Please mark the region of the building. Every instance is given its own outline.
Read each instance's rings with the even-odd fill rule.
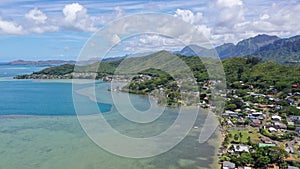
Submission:
[[[275,127],[271,127],[267,129],[270,131],[268,132],[277,132],[277,129],[273,128]]]
[[[300,127],[298,127],[300,126],[296,127],[295,132],[298,134],[300,134]]]
[[[287,126],[284,124],[279,122],[275,122],[273,123],[275,128],[280,129],[287,129]]]
[[[257,117],[262,116],[264,114],[261,112],[254,112],[253,111],[252,116]]]
[[[266,169],[280,169],[279,166],[278,166],[274,164],[270,164],[268,165],[267,165]]]
[[[252,169],[252,167],[244,166],[242,167],[238,167],[238,169]]]
[[[234,148],[234,151],[237,152],[245,152],[243,151],[248,152],[249,152],[249,146],[247,145],[237,144],[233,144]]]
[[[273,115],[271,118],[273,119],[271,120],[280,121],[281,121],[282,118],[281,117],[277,115]]]
[[[290,166],[288,166],[288,169],[300,169],[298,167]]]
[[[222,169],[235,169],[235,164],[231,162],[227,161],[224,161],[223,164]]]

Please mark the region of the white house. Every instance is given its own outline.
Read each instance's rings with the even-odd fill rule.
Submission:
[[[234,148],[234,151],[237,152],[241,152],[246,151],[244,152],[249,152],[249,146],[247,145],[237,144],[233,144]]]
[[[274,120],[281,121],[281,117],[277,115],[273,115],[271,118],[273,119],[271,120]]]
[[[270,127],[268,130],[271,132],[277,132],[277,129],[273,128],[275,127]]]

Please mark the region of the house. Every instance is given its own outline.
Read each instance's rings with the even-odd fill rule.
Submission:
[[[257,117],[262,116],[264,114],[261,112],[254,112],[253,111],[252,116]]]
[[[286,100],[289,105],[293,105],[295,101],[296,100],[290,99],[288,99]]]
[[[228,161],[224,161],[223,164],[222,169],[235,169],[235,164]]]
[[[290,126],[294,126],[296,124],[294,122],[290,121],[288,121],[288,125]]]
[[[229,120],[226,122],[230,125],[234,126],[234,125],[231,120]]]
[[[279,166],[278,166],[274,164],[268,164],[266,168],[267,169],[280,169]]]
[[[276,131],[278,130],[273,127],[269,127],[268,131],[269,129],[269,132],[278,132]]]
[[[300,126],[299,126],[295,128],[295,132],[298,134],[300,134]]]
[[[237,152],[245,152],[243,151],[248,152],[249,152],[249,146],[247,145],[237,144],[233,144],[234,148],[234,151]]]
[[[275,122],[273,123],[275,128],[280,129],[287,129],[287,126],[284,124],[279,122]]]
[[[294,92],[294,96],[300,96],[300,92],[296,92],[295,94]]]
[[[281,117],[277,115],[274,115],[270,118],[273,120],[277,121],[281,121]]]
[[[268,105],[259,104],[258,107],[261,108],[269,108]]]
[[[261,121],[256,119],[254,119],[250,125],[253,127],[260,127],[261,123]]]
[[[288,119],[297,123],[299,123],[300,121],[300,116],[289,116]]]
[[[294,88],[298,88],[299,87],[298,84],[294,84],[290,87]]]
[[[227,110],[226,109],[225,113],[222,114],[222,116],[229,117],[227,116],[234,117],[238,117],[238,113],[236,112],[231,111]]]
[[[271,140],[268,138],[264,138],[263,141],[264,143],[269,144],[273,144],[272,140]]]
[[[282,106],[280,105],[278,105],[274,108],[277,110],[283,109],[282,108]]]

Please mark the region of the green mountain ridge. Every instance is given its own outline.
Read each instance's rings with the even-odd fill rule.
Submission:
[[[36,72],[31,75],[25,75],[18,76],[15,78],[35,78],[32,75],[45,75],[46,79],[48,75],[53,75],[55,79],[57,75],[64,76],[75,72],[78,73],[97,73],[97,80],[114,74],[122,75],[136,75],[142,72],[147,73],[145,71],[153,68],[178,78],[186,77],[190,71],[198,82],[205,81],[211,79],[208,75],[206,67],[207,65],[215,66],[216,72],[221,72],[223,68],[226,75],[226,79],[228,87],[236,87],[237,82],[242,81],[245,83],[245,88],[249,84],[263,88],[266,88],[270,86],[274,86],[279,89],[290,86],[295,83],[300,85],[300,66],[292,66],[279,64],[271,61],[266,62],[259,58],[249,57],[235,57],[222,60],[222,65],[218,67],[220,61],[211,58],[201,57],[187,57],[179,54],[175,55],[166,51],[161,51],[150,55],[142,57],[131,58],[108,62],[99,62],[84,66],[75,66],[70,64],[47,68],[41,71]],[[224,80],[223,76],[218,74],[212,78]],[[66,76],[66,78],[72,78],[72,76]]]

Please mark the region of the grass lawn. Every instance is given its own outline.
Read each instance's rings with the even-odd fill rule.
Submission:
[[[232,130],[227,134],[231,134],[231,137],[229,139],[230,142],[235,141],[243,143],[247,143],[248,142],[248,138],[250,135],[251,142],[256,143],[260,142],[259,136],[261,135],[254,129],[253,128],[249,128],[249,130],[239,130],[241,131],[236,130]],[[234,136],[237,134],[239,136],[238,140],[234,140]],[[248,131],[252,130],[253,132],[251,133]],[[240,132],[242,135],[241,139],[240,137]]]

